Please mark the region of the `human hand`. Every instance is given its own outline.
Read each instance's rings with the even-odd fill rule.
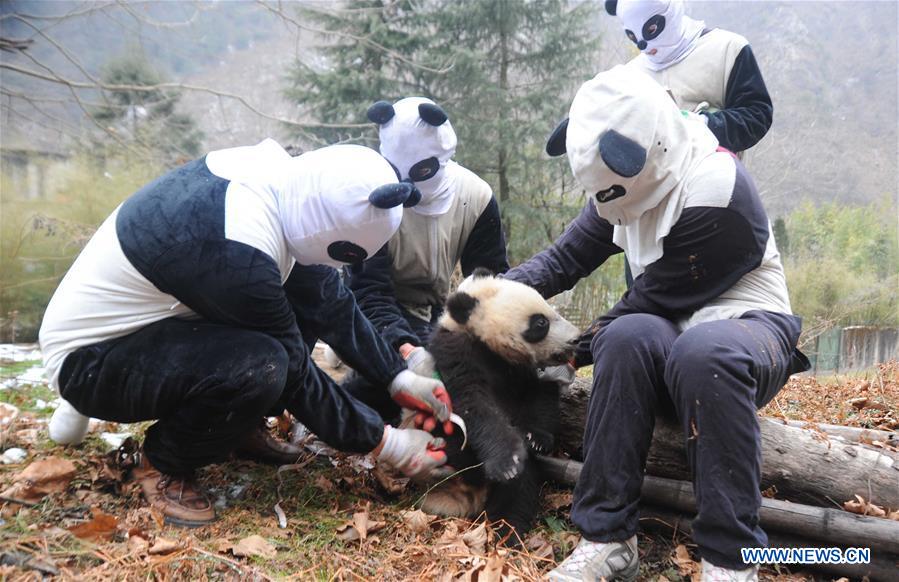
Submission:
[[[445,434],[449,435],[453,433],[453,426],[450,418],[452,407],[449,395],[442,382],[436,379],[419,375],[410,370],[404,370],[397,375],[388,387],[389,392],[394,401],[401,406],[418,412],[415,418],[415,425],[426,431],[431,431],[436,427],[438,421],[442,422]]]
[[[445,442],[442,438],[435,437],[429,433],[418,429],[398,429],[386,424],[381,444],[375,452],[378,459],[390,465],[409,477],[417,479],[428,478],[428,479],[446,477],[453,469],[444,466],[448,458],[444,450]]]

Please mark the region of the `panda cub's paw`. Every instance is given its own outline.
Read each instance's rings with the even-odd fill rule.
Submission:
[[[546,431],[535,429],[524,430],[524,436],[530,450],[538,454],[547,454],[553,451],[554,445],[554,438],[552,434]]]
[[[487,476],[488,480],[495,482],[505,482],[514,479],[520,475],[524,468],[528,453],[527,449],[522,441],[518,441],[515,446],[500,453],[495,454],[491,459],[485,462],[484,470]]]

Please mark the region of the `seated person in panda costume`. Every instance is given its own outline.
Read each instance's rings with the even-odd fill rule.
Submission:
[[[386,427],[376,412],[347,394],[313,364],[309,350],[318,335],[332,344],[373,382],[388,386],[390,394],[408,406],[447,419],[450,412],[441,382],[414,374],[364,317],[334,267],[358,263],[382,247],[399,226],[403,206],[418,201],[411,185],[399,183],[389,163],[371,149],[349,145],[331,146],[293,158],[271,139],[254,146],[216,151],[163,175],[127,199],[105,220],[65,276],[47,308],[39,337],[51,382],[65,401],[52,420],[49,433],[56,442],[73,443],[84,438],[88,416],[119,422],[158,421],[148,428],[135,475],[147,500],[175,524],[193,527],[211,522],[216,515],[209,499],[191,478],[196,468],[225,459],[257,426],[265,413],[288,410],[328,444],[349,452],[372,453],[412,477],[437,471],[446,459],[440,442],[424,431]]]
[[[647,74],[668,90],[681,109],[697,115],[697,119],[705,122],[722,147],[739,154],[757,144],[771,127],[773,119],[773,105],[754,54],[746,39],[738,34],[718,28],[706,28],[704,22],[685,16],[683,0],[607,0],[605,4],[607,12],[621,20],[627,36],[641,52],[626,65]]]
[[[479,267],[498,274],[509,268],[498,205],[489,185],[475,174],[452,160],[457,145],[457,137],[446,113],[430,99],[410,96],[392,104],[385,101],[376,102],[368,110],[368,118],[379,126],[380,153],[394,166],[402,181],[414,185],[421,195],[420,203],[405,210],[400,228],[387,244],[368,260],[349,269],[348,285],[353,292],[362,311],[374,325],[387,344],[402,354],[412,370],[429,377],[433,372],[433,360],[424,348],[447,299],[454,270],[458,264],[465,277]],[[370,403],[383,413],[386,420],[398,416],[399,407],[381,390],[374,389],[365,378],[351,375],[345,385],[351,393]]]
[[[506,274],[507,278],[527,284],[548,298],[572,287],[614,254],[624,252],[636,276],[633,286],[582,340],[576,356],[577,365],[594,364],[594,378],[584,437],[584,465],[574,492],[571,519],[584,536],[572,554],[549,574],[550,580],[633,580],[638,573],[637,528],[641,485],[656,414],[674,414],[682,426],[698,507],[692,535],[703,557],[703,580],[756,580],[758,569],[743,564],[739,548],[765,546],[768,538],[759,526],[760,438],[757,410],[773,398],[791,374],[808,368],[808,360],[796,349],[801,321],[791,313],[785,278],[769,222],[750,176],[735,155],[721,148],[704,123],[685,117],[663,87],[633,67],[617,66],[581,86],[571,105],[568,123],[559,125],[546,146],[551,155],[567,154],[574,176],[590,197],[584,209],[551,246]]]

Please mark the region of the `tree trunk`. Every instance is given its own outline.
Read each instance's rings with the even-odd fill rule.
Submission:
[[[829,438],[827,434],[787,425],[775,420],[760,418],[762,438],[762,484],[764,488],[775,487],[778,497],[826,505],[848,501],[858,495],[875,504],[899,510],[899,453],[839,439]],[[675,421],[661,418],[657,420],[646,468],[647,474],[674,479],[687,480],[691,478],[686,459],[683,433]],[[590,380],[578,378],[562,395],[562,430],[559,437],[562,450],[576,458],[581,458],[583,430],[591,387]]]
[[[818,542],[856,547],[867,547],[877,551],[899,554],[899,522],[887,519],[860,515],[837,509],[816,507],[773,499],[763,498],[759,514],[760,524],[764,529],[782,532]],[[641,492],[641,501],[691,515],[696,513],[696,504],[691,483],[646,475]],[[540,457],[539,462],[548,476],[558,482],[569,485],[576,483],[582,464],[576,461],[546,457]]]
[[[873,581],[886,580],[895,580],[899,559],[899,555],[872,550],[870,564],[818,564],[786,565],[791,571],[808,570],[824,572],[834,575],[858,579],[865,577]],[[643,505],[640,511],[640,527],[644,530],[668,535],[675,531],[690,535],[692,534],[692,519],[685,514],[651,505]],[[811,541],[806,537],[774,531],[767,531],[770,548],[790,548],[821,547],[822,543],[818,541]],[[841,549],[848,547],[859,547],[858,542],[851,540],[840,545]]]

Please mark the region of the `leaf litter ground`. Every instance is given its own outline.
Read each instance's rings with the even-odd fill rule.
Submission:
[[[25,459],[0,466],[0,579],[36,581],[52,574],[62,579],[121,580],[467,580],[490,581],[539,579],[572,550],[579,537],[568,519],[572,492],[546,485],[538,524],[518,550],[505,549],[482,521],[436,518],[414,508],[421,493],[389,473],[370,469],[363,458],[338,454],[316,456],[311,452],[294,466],[280,469],[237,459],[202,470],[200,478],[215,500],[219,518],[213,525],[191,531],[163,525],[162,517],[142,504],[139,492],[113,460],[109,436],[127,431],[139,439],[147,424],[122,426],[111,423],[96,423],[85,443],[77,447],[56,447],[46,438],[46,422],[53,409],[35,407],[50,397],[45,386],[20,386],[0,390],[0,401],[16,405],[16,415],[0,406],[0,450],[23,449]],[[896,431],[899,406],[899,365],[893,362],[867,374],[828,378],[796,377],[762,413],[789,419]],[[640,534],[641,580],[675,581],[696,578],[698,557],[689,537]],[[808,580],[812,575],[763,569],[762,580]],[[287,527],[279,527],[276,503],[281,507]],[[270,428],[276,432],[287,427],[283,422]]]

